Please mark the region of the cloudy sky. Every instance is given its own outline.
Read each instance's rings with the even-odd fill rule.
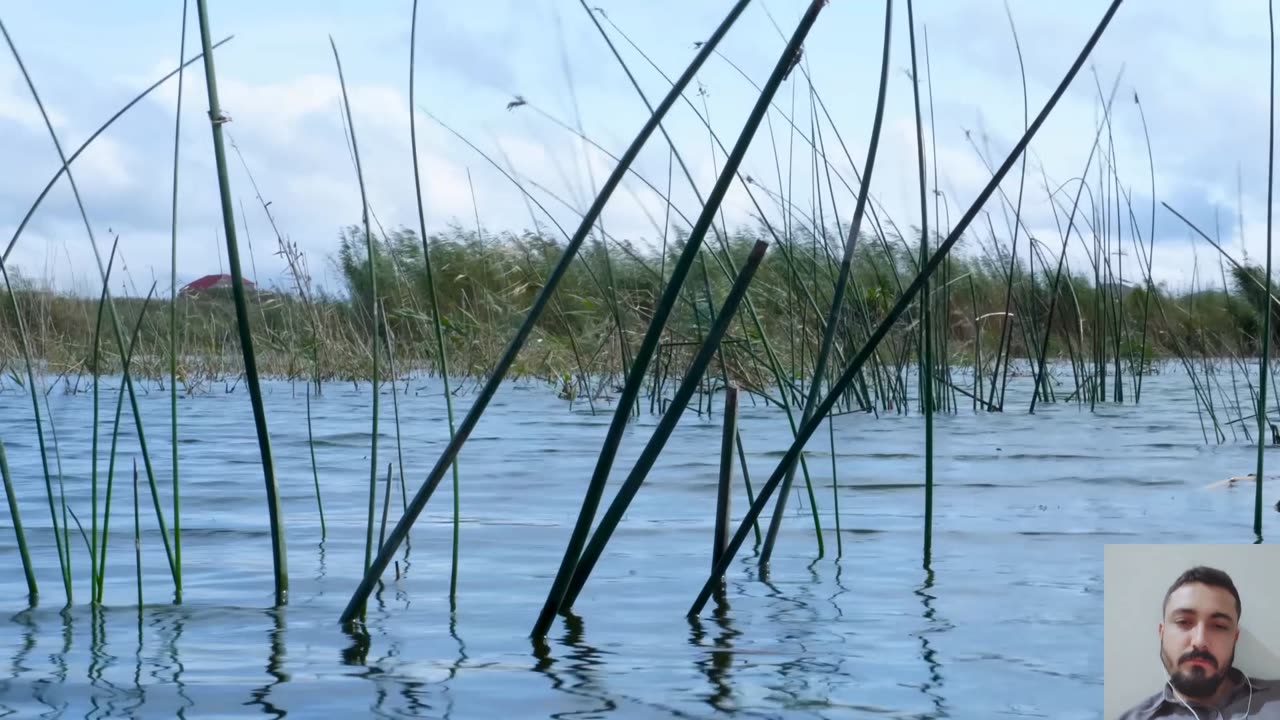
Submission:
[[[513,172],[568,232],[613,162],[560,125],[576,126],[607,151],[620,155],[648,113],[587,13],[576,0],[423,1],[419,10],[415,108],[428,230],[475,223],[473,203],[485,232],[528,229],[534,222],[519,191],[485,159],[439,124],[432,114]],[[1118,81],[1111,133],[1120,183],[1130,193],[1145,233],[1152,199],[1147,150],[1134,93],[1142,99],[1155,163],[1155,195],[1222,239],[1234,256],[1260,260],[1265,252],[1268,74],[1267,5],[1261,0],[1215,3],[1186,0],[1127,0],[1078,79],[1034,142],[1027,183],[1026,220],[1036,237],[1056,248],[1061,243],[1040,172],[1055,186],[1081,175],[1100,119],[1099,82],[1106,92]],[[341,117],[338,78],[329,37],[341,54],[371,206],[384,227],[417,226],[410,152],[408,82],[411,1],[329,2],[210,0],[211,33],[235,38],[215,51],[220,99],[231,120],[226,126],[283,233],[306,254],[317,282],[341,289],[329,263],[340,227],[360,220],[360,196]],[[107,3],[85,0],[3,0],[0,13],[68,153],[137,93],[178,65],[183,2]],[[994,0],[916,0],[917,42],[928,40],[939,189],[956,219],[990,177],[980,152],[998,165],[1023,129],[1022,81],[1005,5]],[[116,233],[132,285],[168,290],[173,141],[178,88],[175,77],[126,114],[71,166],[104,253]],[[805,45],[806,69],[859,170],[873,119],[885,3],[831,0]],[[755,0],[704,69],[689,99],[706,113],[725,146],[732,146],[763,82],[806,6],[806,0]],[[731,0],[590,0],[604,26],[653,103],[669,86],[638,50],[674,78],[729,9]],[[185,74],[179,157],[179,283],[226,266],[202,64]],[[0,250],[61,163],[11,53],[0,47]],[[1107,0],[1008,0],[1023,54],[1031,115],[1038,111],[1106,9]],[[883,141],[872,186],[876,203],[900,227],[919,226],[906,4],[895,0],[890,83]],[[9,264],[64,289],[93,293],[99,278],[88,236],[64,179],[47,199],[15,245]],[[811,208],[812,155],[788,122],[810,133],[809,88],[797,71],[784,86],[742,169],[774,192],[789,185],[793,203],[807,214]],[[267,285],[288,283],[274,236],[238,156],[228,147],[240,242],[246,273]],[[1217,277],[1218,255],[1162,208],[1158,209],[1154,275],[1176,287]],[[611,202],[603,220],[609,234],[642,243],[660,242],[664,202],[640,180],[630,180]],[[724,159],[689,106],[680,104],[667,125],[702,193],[709,189]],[[667,187],[669,150],[657,135],[634,167],[654,186]],[[736,182],[724,206],[729,225],[754,223],[748,190]],[[854,186],[853,171],[825,119],[822,138],[836,171]],[[700,207],[677,169],[671,191],[679,213],[694,219]],[[836,180],[835,206],[843,223],[850,221],[854,196]],[[771,222],[780,223],[779,202],[754,189]],[[997,234],[1008,235],[998,196],[988,205]],[[188,23],[187,57],[200,45],[193,6]],[[1124,263],[1137,262],[1125,225]],[[1003,187],[1016,197],[1016,173]],[[529,104],[506,109],[516,94]]]

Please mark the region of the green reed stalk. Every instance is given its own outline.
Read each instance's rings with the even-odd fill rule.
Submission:
[[[376,246],[369,224],[369,209],[356,136],[340,60],[335,41],[329,36],[339,78],[344,110],[361,198],[362,216],[366,245],[367,262],[369,266],[370,306],[372,317],[370,349],[372,398],[371,421],[370,484],[369,512],[366,537],[364,571],[368,571],[373,555],[373,525],[377,471],[378,428],[379,414],[379,377],[378,373],[379,337],[381,330],[381,318],[376,269],[377,261]]]
[[[909,306],[930,274],[935,271],[951,248],[955,245],[1029,144],[1082,66],[1123,1],[1113,0],[1106,12],[1065,75],[1042,109],[973,203],[962,216],[872,334],[856,354],[833,385],[809,422],[805,423],[768,480],[762,487],[756,501],[741,522],[721,560],[712,571],[688,612],[690,618],[700,613],[748,534],[750,525],[760,514],[792,465],[799,459],[804,446],[833,407],[846,387],[851,383],[878,345]]]
[[[1264,452],[1266,443],[1266,413],[1267,381],[1270,355],[1272,310],[1269,303],[1264,302],[1263,315],[1262,351],[1259,373],[1259,391],[1257,415],[1258,425],[1258,439],[1255,492],[1254,533],[1260,540],[1262,533],[1262,524]],[[1267,210],[1265,298],[1271,295],[1272,260],[1272,235],[1273,213],[1272,205],[1274,182],[1275,87],[1275,49],[1274,2],[1268,0],[1269,36],[1270,44],[1269,105]]]
[[[418,0],[414,0],[412,9],[409,72],[409,102],[411,150],[420,233],[423,248],[424,268],[431,305],[432,321],[446,411],[448,420],[451,445],[457,436],[450,386],[448,356],[444,340],[443,327],[430,252],[430,245],[426,229],[416,137],[416,120],[414,99],[415,87],[414,83],[416,39],[416,23]],[[451,604],[456,602],[460,532],[460,486],[458,462],[455,454],[451,464],[453,507],[451,569],[449,597]]]
[[[174,130],[173,178],[171,208],[171,256],[169,326],[170,351],[169,356],[170,386],[171,450],[173,496],[173,541],[175,596],[176,602],[181,602],[182,595],[181,574],[181,537],[179,479],[179,452],[177,394],[177,281],[176,270],[177,248],[177,219],[180,135],[184,74],[180,66],[178,76],[178,84]],[[183,1],[182,28],[179,59],[184,58],[187,32],[188,1]]]
[[[196,0],[204,55],[204,65],[211,127],[230,274],[246,380],[252,405],[266,492],[271,534],[275,601],[278,606],[287,603],[288,584],[287,562],[283,523],[264,406],[262,398],[236,237],[236,229],[227,168],[222,125],[230,120],[221,110],[217,93],[216,76],[210,41],[206,0]]]
[[[600,213],[645,143],[700,68],[745,8],[750,0],[739,0],[710,38],[703,44],[681,77],[638,133],[605,182],[536,297],[519,329],[491,372],[457,431],[418,491],[405,514],[397,524],[369,570],[363,577],[340,617],[341,623],[350,624],[363,607],[379,576],[386,570],[396,550],[419,515],[450,465],[479,420],[515,359]]]
[[[393,405],[393,419],[395,427],[397,461],[401,486],[402,502],[407,507],[407,492],[405,488],[405,472],[402,448],[402,436],[398,401],[397,376],[395,365],[395,351],[394,338],[389,322],[385,327],[385,344],[388,355],[388,374],[390,382]],[[385,304],[380,301],[382,318],[386,317]]]
[[[823,383],[839,323],[844,298],[851,273],[853,257],[866,207],[878,149],[886,99],[889,70],[892,20],[892,0],[886,0],[881,72],[875,112],[862,179],[830,306],[826,316],[820,348],[816,357],[801,421],[802,426],[811,420]],[[770,560],[784,514],[795,470],[792,465],[783,481],[761,551],[759,561],[761,567],[766,566]],[[822,545],[820,541],[818,553],[821,558]]]
[[[581,555],[629,416],[630,409],[637,395],[665,325],[704,238],[714,222],[716,213],[775,94],[824,4],[823,0],[813,0],[780,58],[744,126],[673,268],[671,278],[655,307],[643,340],[629,370],[571,537],[547,598],[531,633],[534,638],[544,637],[557,613],[561,610]]]
[[[931,559],[932,543],[934,461],[933,414],[933,338],[930,299],[930,287],[927,277],[921,288],[920,299],[922,334],[922,347],[920,362],[922,401],[925,426],[925,508],[923,554],[924,566],[928,567]],[[916,129],[921,222],[920,257],[921,268],[928,260],[928,212],[923,127],[921,110],[912,0],[907,0],[909,40],[910,45],[912,82]],[[1025,154],[1022,165],[1025,173]]]
[[[563,601],[563,608],[567,610],[572,607],[604,549],[675,428],[709,365],[716,354],[723,336],[733,321],[737,309],[768,248],[768,243],[757,241],[737,277],[721,309],[651,437],[600,522],[576,565]],[[732,441],[732,434],[726,433],[725,451],[729,452],[728,444]],[[726,459],[732,463],[731,455]]]
[[[29,221],[53,187],[66,171],[69,164],[74,162],[82,152],[120,117],[149,94],[183,69],[201,59],[204,55],[200,54],[193,57],[158,80],[135,97],[114,114],[83,142],[67,159],[68,166],[60,167],[46,185],[18,225],[4,252],[0,257],[0,261],[7,261],[10,253]],[[216,48],[230,41],[235,36],[228,36],[212,46]]]
[[[6,496],[15,533],[18,548],[28,589],[28,599],[33,606],[38,596],[38,588],[28,551],[25,535],[20,516],[20,511],[13,487],[5,453],[3,441],[0,439],[0,477],[3,481]]]

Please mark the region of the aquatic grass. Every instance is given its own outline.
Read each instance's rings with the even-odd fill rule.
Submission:
[[[1060,99],[1097,43],[1121,4],[1122,0],[1112,0],[1097,26],[1048,100],[974,201],[956,223],[872,334],[853,357],[815,412],[814,417],[800,428],[796,438],[760,491],[756,501],[748,511],[731,540],[724,556],[711,573],[688,611],[689,616],[698,616],[747,535],[749,525],[762,511],[790,468],[802,453],[803,448],[822,420],[837,402],[841,393],[852,381],[875,349],[914,299],[923,284],[966,230],[1031,141]]]
[[[576,600],[609,541],[681,418],[690,400],[713,358],[768,248],[767,242],[758,241],[747,258],[712,325],[700,346],[697,356],[690,364],[668,407],[585,547],[570,579],[562,603],[562,611],[568,611]],[[717,505],[716,523],[717,531],[714,554],[718,563],[723,554],[728,526],[727,507],[728,473],[732,463],[731,445],[736,434],[728,422],[722,435],[720,491],[724,503]],[[545,630],[540,634],[535,631],[534,637],[545,637]]]
[[[399,521],[340,616],[341,623],[349,625],[363,607],[378,577],[386,570],[395,551],[420,513],[488,405],[576,254],[599,214],[643,146],[667,112],[745,7],[749,0],[739,0],[710,38],[703,44],[681,77],[638,133],[605,182],[529,308],[519,329],[488,376],[455,434],[413,499],[408,509]]]
[[[1048,384],[1044,382],[1049,337],[1052,331],[1054,311],[1059,294],[1059,289],[1070,237],[1073,230],[1079,231],[1076,227],[1076,217],[1082,194],[1087,185],[1086,178],[1099,146],[1103,125],[1099,123],[1084,169],[1078,184],[1065,230],[1062,234],[1062,251],[1059,257],[1057,269],[1049,295],[1049,304],[1043,337],[1040,343],[1037,367],[1029,412],[1033,414],[1042,388],[1047,388]],[[1106,111],[1108,112],[1118,84],[1118,79],[1106,104]]]
[[[820,0],[814,0],[799,23],[793,36],[777,62],[763,92],[757,100],[705,203],[677,261],[661,297],[655,306],[643,339],[629,370],[613,416],[562,561],[542,609],[531,632],[531,637],[544,638],[556,614],[567,607],[563,603],[571,594],[571,582],[576,573],[589,532],[634,402],[666,323],[708,230],[713,226],[716,213],[768,108],[769,101],[780,86],[788,68],[796,58],[800,47],[825,3]]]
[[[28,599],[30,604],[34,605],[38,596],[38,587],[31,561],[20,515],[20,510],[14,490],[5,452],[3,440],[0,438],[0,478],[3,482],[18,549],[28,589]]]
[[[100,275],[105,279],[105,269],[93,230],[67,157],[34,83],[4,23],[0,20],[0,30],[16,62],[62,164],[89,241]],[[142,454],[150,488],[155,501],[154,507],[171,573],[176,581],[176,569],[156,486],[155,476],[147,447],[141,412],[138,407],[135,390],[129,377],[125,375],[140,450]],[[108,309],[117,346],[122,356],[125,351],[124,334],[112,299],[108,291],[106,295]],[[69,584],[70,551],[68,547],[65,559]],[[206,46],[206,62],[210,51]]]
[[[263,405],[238,249],[234,216],[223,139],[223,125],[230,119],[222,111],[219,103],[206,4],[205,0],[197,0],[201,40],[204,52],[204,66],[211,128],[228,260],[246,383],[249,391],[263,472],[271,536],[275,603],[280,606],[287,602],[288,585],[287,562],[283,525],[265,412]]]
[[[877,155],[887,94],[892,26],[892,0],[886,0],[881,65],[876,105],[861,183],[829,309],[824,322],[821,343],[810,377],[810,384],[801,417],[801,426],[807,424],[813,415],[827,369],[841,315],[842,307],[852,268],[853,257],[866,208]],[[784,478],[759,557],[759,564],[762,568],[769,563],[785,511],[785,507],[796,469],[793,464]],[[817,509],[811,486],[808,493],[817,526]],[[819,557],[822,557],[822,542],[819,538]]]

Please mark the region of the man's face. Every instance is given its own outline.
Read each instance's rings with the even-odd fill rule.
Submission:
[[[1176,690],[1185,696],[1193,698],[1208,698],[1218,689],[1232,665],[1236,643],[1239,637],[1238,618],[1234,597],[1226,589],[1198,583],[1189,583],[1180,587],[1170,595],[1165,608],[1164,621],[1160,626],[1161,658]]]

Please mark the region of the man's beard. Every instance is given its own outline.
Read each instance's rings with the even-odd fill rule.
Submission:
[[[1215,693],[1226,678],[1233,665],[1234,652],[1225,664],[1219,664],[1216,658],[1206,652],[1191,651],[1181,656],[1175,665],[1161,647],[1161,658],[1170,674],[1170,683],[1176,691],[1185,696],[1195,698],[1207,698]],[[1204,667],[1196,665],[1186,672],[1177,667],[1181,662],[1197,658],[1207,660],[1215,666],[1216,672],[1209,675]]]

